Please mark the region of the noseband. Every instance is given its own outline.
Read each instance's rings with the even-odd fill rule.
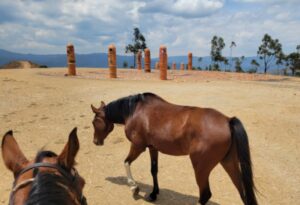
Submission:
[[[74,168],[72,168],[74,175],[73,175],[70,173],[69,173],[62,168],[54,164],[48,163],[35,163],[33,164],[28,166],[21,170],[18,174],[14,181],[12,190],[10,196],[9,205],[13,205],[13,197],[16,191],[34,182],[35,178],[34,177],[21,182],[17,184],[16,183],[18,178],[23,174],[29,171],[30,170],[41,167],[47,168],[51,168],[55,169],[65,178],[70,182],[73,184],[78,173],[76,169]],[[79,200],[69,189],[70,188],[62,184],[58,183],[58,185],[70,192],[68,192],[73,194],[70,194],[70,195],[77,205],[87,205],[86,200],[82,193]]]

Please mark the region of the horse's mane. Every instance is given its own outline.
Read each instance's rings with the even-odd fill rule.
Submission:
[[[72,204],[72,201],[69,194],[65,188],[59,185],[60,184],[70,187],[68,185],[69,182],[63,177],[52,173],[38,173],[35,178],[34,182],[32,184],[32,188],[29,194],[28,199],[25,204],[26,205],[65,205]]]
[[[126,97],[120,98],[116,100],[109,103],[109,104],[105,106],[105,115],[106,119],[114,123],[124,124],[126,119],[131,116],[134,112],[138,103],[142,102],[146,102],[152,98],[162,99],[158,96],[152,93],[144,93],[140,94],[132,95]]]
[[[24,205],[65,205],[72,204],[69,194],[65,188],[60,185],[63,185],[69,187],[69,181],[65,178],[61,176],[57,175],[53,173],[47,173],[37,172],[37,169],[34,169],[34,175],[35,179],[32,184],[32,187],[29,194],[28,199]],[[37,155],[35,161],[36,163],[41,162],[44,157],[51,157],[58,156],[54,152],[48,151],[40,151]]]

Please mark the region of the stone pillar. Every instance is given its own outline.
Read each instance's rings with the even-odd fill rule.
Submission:
[[[163,80],[167,80],[167,70],[168,66],[167,57],[167,48],[164,46],[160,46],[159,54],[159,58],[160,62],[159,60],[160,74],[160,79]]]
[[[173,70],[176,70],[176,64],[177,63],[173,62],[172,67]]]
[[[180,70],[184,70],[184,63],[181,63],[180,66]]]
[[[192,54],[190,51],[188,54],[188,70],[192,71],[190,70],[192,70],[192,65],[193,67],[192,62]]]
[[[145,72],[151,72],[151,60],[150,49],[146,48],[144,51],[145,56],[144,60]]]
[[[139,70],[142,70],[142,52],[140,51],[139,50],[136,57],[137,63],[136,61],[137,65],[137,69]]]
[[[73,76],[77,75],[76,74],[76,66],[75,53],[74,46],[72,44],[68,44],[66,50],[67,50],[67,54],[68,68],[68,75]]]
[[[112,44],[113,45],[109,45],[108,50],[108,59],[109,73],[109,77],[112,78],[117,78],[116,61],[116,47]]]

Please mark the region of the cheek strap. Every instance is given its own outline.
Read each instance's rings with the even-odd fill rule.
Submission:
[[[31,183],[35,180],[35,178],[32,178],[28,179],[24,181],[23,181],[20,183],[14,186],[14,188],[12,190],[13,193],[17,191],[19,189]]]

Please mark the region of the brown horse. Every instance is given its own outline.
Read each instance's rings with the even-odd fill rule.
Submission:
[[[124,124],[126,136],[131,143],[131,147],[128,155],[125,161],[125,166],[129,184],[134,194],[138,194],[139,189],[131,174],[130,165],[148,146],[151,159],[151,171],[153,178],[153,190],[147,200],[154,201],[159,193],[159,189],[157,177],[158,167],[158,151],[166,154],[178,156],[181,155],[189,155],[194,169],[197,183],[199,187],[200,197],[199,202],[203,205],[207,203],[211,196],[209,181],[209,176],[212,169],[220,162],[230,177],[238,191],[245,205],[256,205],[257,201],[254,191],[255,190],[252,173],[250,153],[247,135],[241,122],[235,117],[229,118],[214,109],[175,105],[164,100],[160,97],[151,93],[145,93],[121,98],[106,105],[102,101],[100,108],[96,108],[91,104],[95,117],[93,121],[94,129],[94,143],[97,145],[103,145],[104,140],[114,127],[114,123]]]
[[[25,156],[19,147],[14,137],[12,131],[7,132],[2,139],[2,154],[3,160],[6,166],[14,175],[14,181],[12,191],[11,190],[9,205],[34,205],[38,204],[49,205],[87,205],[86,200],[82,193],[85,182],[83,178],[79,175],[74,167],[75,161],[75,157],[79,149],[79,143],[76,132],[77,128],[74,128],[70,134],[68,141],[60,155],[56,155],[53,151],[40,151],[36,156],[35,160],[29,161]]]

